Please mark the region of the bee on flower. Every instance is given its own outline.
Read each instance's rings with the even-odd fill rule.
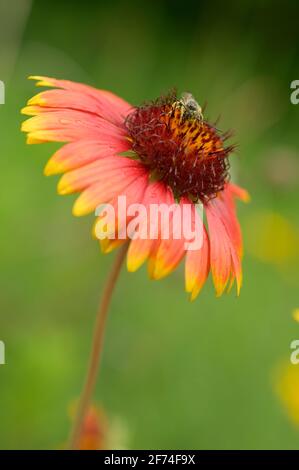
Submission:
[[[152,203],[191,205],[193,216],[203,231],[203,242],[198,250],[188,251],[183,239],[130,239],[127,254],[127,266],[129,271],[135,271],[147,260],[150,277],[158,280],[171,273],[185,257],[185,285],[193,300],[197,296],[211,271],[217,296],[230,289],[235,280],[238,294],[242,283],[242,235],[236,214],[235,199],[248,200],[248,192],[229,181],[229,157],[234,147],[225,143],[231,134],[221,132],[212,124],[204,120],[202,109],[190,93],[184,93],[180,99],[173,93],[149,103],[134,107],[113,93],[74,82],[44,77],[30,77],[39,81],[37,85],[55,88],[40,93],[30,99],[23,113],[32,117],[23,123],[22,130],[28,134],[27,143],[32,144],[54,141],[66,143],[51,158],[45,168],[45,175],[63,174],[58,185],[59,194],[80,193],[73,207],[73,214],[79,216],[92,212],[101,204],[109,203],[116,204],[117,195],[125,195],[129,203],[140,203],[147,207]],[[105,253],[129,241],[117,238],[113,240],[105,239],[100,242]],[[200,217],[196,209],[197,204],[203,204],[207,225]],[[128,218],[122,223],[129,224]]]
[[[54,88],[40,93],[30,99],[22,112],[31,117],[22,124],[22,130],[27,133],[27,143],[34,144],[49,142],[61,142],[65,143],[49,160],[45,168],[45,175],[63,174],[58,184],[58,194],[80,193],[73,207],[73,214],[79,216],[94,212],[101,219],[96,210],[103,204],[115,208],[123,195],[128,206],[141,205],[145,210],[144,216],[137,222],[146,237],[130,237],[127,229],[137,220],[133,213],[127,214],[118,221],[116,237],[99,237],[102,251],[107,253],[119,247],[119,251],[106,283],[97,316],[87,374],[70,437],[69,445],[71,449],[80,448],[100,362],[107,314],[113,290],[125,257],[128,270],[134,272],[147,261],[149,276],[157,280],[169,275],[185,258],[185,287],[192,300],[196,298],[211,272],[217,297],[229,291],[235,282],[239,294],[242,282],[242,235],[236,212],[235,199],[247,201],[249,197],[247,191],[230,182],[229,157],[235,147],[226,144],[231,132],[221,133],[215,126],[204,119],[202,108],[189,91],[180,97],[173,92],[154,101],[134,107],[121,98],[108,91],[96,89],[82,84],[45,77],[30,77],[37,80],[37,85]],[[199,232],[201,242],[196,249],[190,249],[184,232],[176,236],[178,221],[185,223],[186,205],[190,210],[192,228]],[[153,205],[176,208],[153,227],[152,221],[145,227],[147,215]],[[173,229],[168,237],[164,236],[166,223]],[[90,440],[94,446],[93,427]],[[154,238],[149,232],[154,228]],[[200,213],[198,206],[204,208]]]

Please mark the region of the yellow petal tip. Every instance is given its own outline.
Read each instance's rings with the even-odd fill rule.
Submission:
[[[57,186],[57,192],[59,195],[63,195],[70,194],[72,192],[68,186],[63,183],[59,182]]]
[[[249,203],[251,201],[251,197],[249,193],[246,191],[245,192],[243,201],[246,203]]]
[[[52,83],[46,80],[46,77],[40,76],[30,75],[32,76],[28,76],[29,81],[30,80],[34,80],[37,81],[36,86],[45,86],[52,87],[53,85]]]
[[[23,115],[28,115],[28,110],[29,112],[28,107],[29,106],[27,106],[23,107],[20,111],[20,113]]]
[[[40,93],[30,98],[27,102],[27,106],[31,106],[35,105],[44,106],[46,104],[46,100],[41,97],[42,95],[42,93]]]
[[[142,263],[139,262],[128,257],[127,260],[127,268],[128,272],[136,272],[140,267]]]
[[[80,217],[86,215],[92,211],[87,207],[87,206],[83,204],[78,200],[74,203],[72,210],[72,214],[77,217]]]
[[[49,160],[44,169],[44,175],[47,176],[56,175],[61,173],[65,170],[64,169],[61,164],[59,164],[51,159],[52,160]]]
[[[25,121],[21,123],[21,132],[27,132],[26,126],[26,122],[28,121]]]

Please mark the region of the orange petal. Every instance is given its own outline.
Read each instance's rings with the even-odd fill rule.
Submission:
[[[150,232],[154,233],[156,232],[158,237],[159,227],[153,226],[158,221],[154,220],[150,221],[150,206],[153,204],[158,204],[167,200],[168,191],[165,185],[160,182],[155,182],[149,184],[146,188],[142,202],[148,214],[146,220],[141,222],[140,233],[144,232],[148,234],[146,239],[140,238],[136,238],[131,241],[128,251],[127,258],[127,267],[130,272],[134,272],[147,260],[157,241],[151,237]]]
[[[107,171],[102,178],[98,178],[97,182],[91,185],[79,196],[74,205],[73,210],[73,214],[77,216],[85,215],[95,210],[99,205],[107,203],[113,198],[119,195],[122,195],[126,188],[137,179],[145,174],[145,170],[142,168],[120,168],[112,172]]]
[[[244,189],[235,184],[229,183],[227,186],[229,190],[233,195],[241,200],[246,203],[250,201],[250,196],[247,190]]]
[[[149,260],[148,269],[150,277],[157,280],[167,276],[169,274],[176,268],[183,257],[185,253],[185,240],[182,231],[182,212],[181,208],[184,201],[181,201],[180,205],[176,205],[173,211],[169,213],[168,219],[162,219],[161,224],[169,223],[169,236],[166,240],[162,238],[163,234],[162,230],[166,227],[161,225],[161,231],[158,242],[155,246],[155,250],[151,255]],[[169,192],[167,196],[167,201],[166,203],[169,207],[174,204],[173,194]],[[174,238],[174,233],[181,237],[179,239]]]
[[[113,210],[110,220],[109,213],[105,214],[105,219],[102,220],[101,216],[95,221],[93,232],[96,238],[102,238],[103,236],[102,230],[104,229],[108,239],[111,232],[114,235],[116,239],[125,237],[127,240],[127,225],[131,218],[127,213],[127,208],[132,204],[141,203],[148,183],[148,174],[144,169],[137,178],[136,178],[123,189],[117,192],[109,202],[110,205]],[[124,213],[124,216],[119,214],[122,209]],[[119,206],[123,204],[123,208]],[[120,195],[122,199],[120,202]]]
[[[83,141],[74,142],[67,144],[62,147],[51,157],[46,166],[44,172],[46,176],[50,175],[57,174],[79,168],[94,161],[104,157],[111,157],[117,153],[123,152],[128,149],[128,142],[120,140],[109,145],[97,140],[81,140]]]
[[[242,266],[240,257],[238,254],[236,249],[231,240],[230,246],[231,252],[232,266],[231,279],[228,287],[227,289],[228,293],[233,285],[235,279],[236,279],[237,293],[237,295],[239,295],[241,289],[243,276],[242,273]]]
[[[100,241],[100,245],[102,253],[106,254],[110,253],[114,250],[118,248],[128,241],[126,240],[110,239],[106,238],[101,240]]]
[[[204,226],[202,226],[203,232],[203,236],[202,245],[200,249],[196,250],[188,250],[186,255],[185,270],[185,279],[186,291],[191,293],[191,300],[194,300],[197,296],[205,283],[208,276],[210,267],[209,256],[209,243],[208,236],[206,230]]]
[[[97,116],[80,111],[72,110],[59,111],[43,113],[30,118],[22,123],[21,130],[28,133],[30,137],[35,137],[43,141],[55,141],[70,142],[83,139],[94,140],[98,140],[102,137],[106,138],[109,137],[115,141],[124,139],[125,131],[111,123]]]
[[[230,291],[235,279],[237,284],[237,294],[239,295],[242,283],[242,271],[241,260],[243,253],[242,233],[236,214],[236,210],[234,201],[234,197],[238,197],[245,201],[249,200],[248,193],[244,190],[235,185],[227,184],[226,188],[220,193],[218,197],[210,202],[224,226],[228,237],[231,255],[231,264],[232,262],[230,279],[227,291]]]
[[[37,99],[33,98],[29,103],[34,104],[38,103],[40,107],[44,106],[67,107],[73,108],[75,104],[80,102],[82,109],[92,111],[113,122],[122,125],[124,118],[133,107],[123,99],[108,91],[97,89],[87,85],[66,80],[58,80],[53,78],[38,76],[32,76],[28,78],[38,80],[37,86],[53,87],[62,88],[64,91],[64,95],[60,94],[53,94],[49,92],[45,95],[39,94]],[[76,97],[76,101],[72,100]],[[61,90],[54,90],[57,92]]]
[[[218,215],[221,219],[225,227],[230,239],[234,246],[237,251],[239,257],[242,257],[243,253],[243,246],[241,229],[237,218],[236,213],[235,205],[233,199],[232,193],[228,189],[224,189],[219,195],[219,196],[211,201]]]
[[[59,194],[72,194],[70,193],[81,191],[92,185],[97,184],[101,185],[104,181],[109,182],[109,178],[115,173],[123,172],[123,177],[131,173],[134,169],[139,170],[144,169],[140,163],[124,157],[116,156],[112,158],[109,157],[100,159],[82,167],[66,173],[62,176],[58,184],[58,190]]]
[[[224,226],[221,220],[210,201],[205,206],[209,229],[210,249],[210,262],[212,275],[217,296],[222,296],[229,279],[231,271],[231,249],[228,236]]]

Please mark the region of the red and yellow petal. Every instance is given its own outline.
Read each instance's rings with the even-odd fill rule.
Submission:
[[[59,181],[58,186],[58,194],[69,194],[81,191],[89,187],[98,184],[100,187],[105,181],[109,184],[109,179],[114,177],[116,174],[119,179],[119,174],[123,172],[123,179],[132,174],[136,170],[142,171],[143,167],[140,163],[124,157],[116,156],[112,158],[107,157],[103,158],[77,169],[68,172],[63,175]],[[111,187],[114,181],[110,181]]]
[[[105,239],[100,240],[100,245],[102,253],[106,254],[110,253],[121,246],[125,243],[127,242],[127,240],[123,240],[113,239],[103,238]]]
[[[227,187],[219,194],[219,196],[212,201],[211,201],[218,215],[225,227],[231,241],[237,252],[239,257],[241,258],[243,254],[243,246],[241,230],[236,214],[235,204],[234,203],[232,194]]]
[[[242,282],[242,275],[241,258],[238,247],[230,231],[219,212],[219,204],[217,200],[213,200],[206,204],[205,208],[209,227],[210,249],[210,259],[211,269],[217,297],[218,296],[222,295],[227,285],[229,291],[235,279],[237,284],[237,294],[239,294]]]
[[[120,191],[118,190],[113,197],[109,201],[111,212],[106,214],[104,218],[100,215],[94,225],[93,231],[96,238],[102,240],[106,238],[109,239],[113,235],[116,240],[128,240],[127,231],[127,225],[133,217],[128,216],[126,209],[128,207],[132,204],[141,203],[148,183],[148,173],[143,169],[136,178]],[[124,215],[118,212],[122,210],[121,205],[123,205]],[[121,195],[122,201],[119,200]]]
[[[83,191],[76,201],[73,208],[73,214],[77,216],[85,215],[95,210],[99,205],[107,203],[113,198],[120,194],[124,194],[125,189],[131,184],[139,178],[145,175],[145,170],[141,167],[124,167],[109,171],[108,168],[101,176],[99,175],[96,181],[85,189]]]
[[[157,243],[157,239],[154,239],[150,232],[158,237],[159,235],[159,227],[156,220],[150,220],[150,206],[153,204],[158,204],[165,203],[169,198],[169,191],[163,183],[159,182],[153,182],[148,184],[143,197],[142,203],[147,213],[147,217],[142,221],[139,228],[139,233],[146,233],[146,238],[135,238],[131,240],[127,256],[127,267],[130,272],[134,272],[147,260]]]
[[[182,205],[186,202],[182,199],[180,203],[174,206],[174,210],[165,214],[165,218],[161,218],[161,227],[159,239],[149,257],[148,271],[151,278],[157,280],[162,279],[175,270],[185,253],[185,240],[182,231]],[[172,193],[167,193],[167,200],[166,204],[170,207],[175,203]],[[169,236],[163,240],[163,224],[167,223],[169,226]],[[179,238],[173,238],[176,232]]]
[[[60,148],[50,159],[45,167],[44,174],[48,176],[65,172],[76,169],[102,158],[108,157],[112,157],[115,155],[128,150],[129,146],[128,142],[124,140],[111,143],[112,144],[106,144],[98,140],[81,140],[81,141],[69,143]]]
[[[35,141],[44,142],[56,141],[59,142],[72,142],[82,140],[98,140],[103,138],[104,141],[108,139],[113,143],[119,140],[125,140],[126,134],[124,130],[107,121],[102,118],[81,111],[71,110],[58,110],[60,111],[42,113],[28,119],[22,123],[21,130],[28,134],[27,143],[34,143]]]
[[[233,195],[234,196],[246,203],[250,201],[250,195],[248,192],[248,191],[243,188],[239,187],[239,186],[232,183],[229,183],[227,186],[229,190]]]
[[[210,248],[210,266],[216,293],[217,296],[222,296],[229,279],[231,271],[231,253],[229,239],[227,233],[223,224],[212,205],[209,201],[205,206],[209,230]]]
[[[201,247],[197,250],[188,250],[186,254],[185,271],[185,285],[186,291],[191,293],[190,300],[194,300],[197,296],[201,290],[207,279],[209,273],[210,267],[209,241],[206,229],[202,222],[202,243]]]
[[[41,93],[29,100],[28,105],[31,106],[62,108],[78,109],[99,115],[105,119],[118,125],[122,126],[124,118],[132,109],[131,105],[121,98],[108,91],[97,89],[87,85],[66,80],[58,80],[53,78],[38,76],[33,76],[29,79],[37,80],[36,86],[53,87],[63,90],[52,90]]]

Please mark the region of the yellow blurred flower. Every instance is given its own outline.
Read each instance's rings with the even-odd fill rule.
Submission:
[[[295,425],[299,426],[299,365],[295,365],[286,363],[279,368],[278,373],[276,379],[276,389],[279,397],[290,419]]]
[[[253,213],[247,221],[247,240],[248,249],[253,256],[264,262],[267,262],[279,266],[289,263],[298,258],[299,254],[299,234],[297,228],[286,218],[279,213],[268,211]]]
[[[295,308],[297,309],[294,309],[292,313],[293,317],[294,320],[299,323],[299,308]]]

